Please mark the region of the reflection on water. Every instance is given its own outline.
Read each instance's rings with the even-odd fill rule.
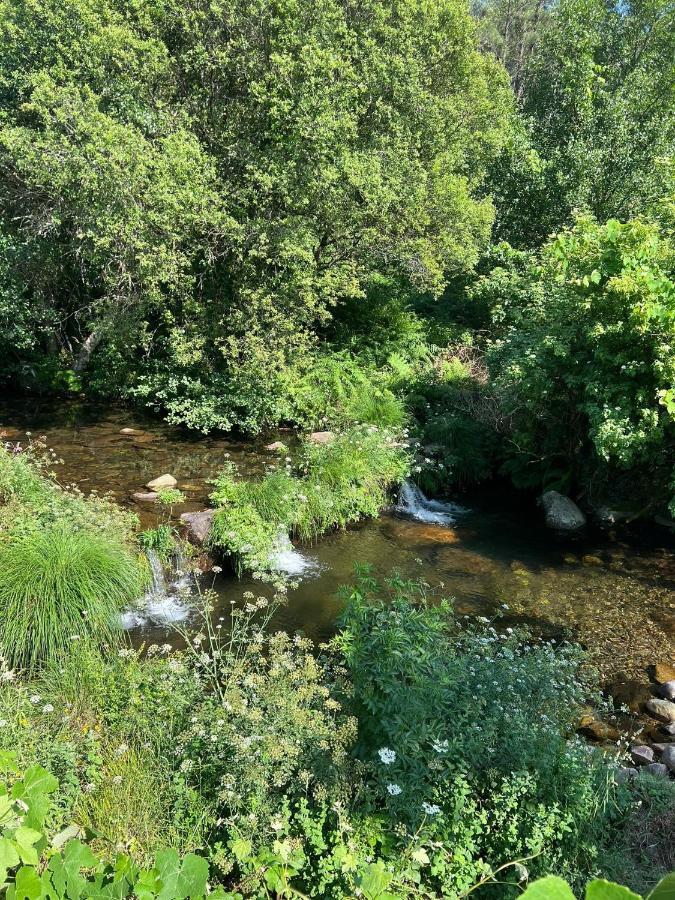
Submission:
[[[317,641],[329,636],[339,615],[338,586],[350,580],[355,562],[370,562],[382,576],[395,569],[408,578],[422,578],[446,597],[454,597],[459,614],[494,614],[506,604],[511,619],[532,624],[546,633],[569,634],[589,648],[605,678],[620,694],[623,684],[646,681],[646,666],[675,657],[675,562],[673,534],[664,529],[636,530],[632,533],[588,534],[583,539],[561,538],[544,529],[538,511],[527,501],[491,494],[460,498],[466,507],[446,526],[391,514],[344,532],[329,535],[312,547],[283,547],[284,560],[302,580],[277,618],[278,627],[302,630]],[[39,403],[23,402],[0,406],[0,427],[46,435],[48,442],[64,459],[59,480],[76,483],[85,490],[110,491],[119,502],[136,509],[145,528],[157,522],[157,512],[151,503],[135,503],[131,496],[153,477],[168,472],[176,477],[188,500],[176,512],[204,508],[210,484],[228,455],[246,476],[259,476],[276,457],[262,448],[269,438],[256,443],[223,436],[199,437],[134,412],[60,402]],[[266,593],[260,583],[223,574],[213,580],[224,610],[241,599],[244,592]],[[143,640],[166,640],[171,628],[147,620],[137,632]],[[119,434],[124,427],[134,429],[134,434]],[[12,440],[22,436],[10,430]]]

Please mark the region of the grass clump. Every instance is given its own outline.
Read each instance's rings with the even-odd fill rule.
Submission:
[[[219,507],[214,519],[211,539],[213,544],[233,557],[238,568],[262,572],[275,569],[274,557],[284,536],[292,535],[302,540],[313,540],[333,528],[342,528],[363,518],[376,516],[387,501],[389,490],[407,477],[409,464],[407,451],[396,445],[390,434],[375,427],[357,426],[339,435],[329,444],[305,443],[298,463],[293,467],[288,456],[284,468],[271,471],[260,481],[250,482],[239,480],[236,468],[231,463],[218,479],[212,498]]]
[[[140,596],[148,580],[148,566],[139,554],[133,530],[138,521],[105,497],[95,496],[85,497],[80,491],[63,489],[46,473],[53,460],[36,445],[22,452],[0,450],[0,616],[2,651],[10,666],[32,669],[44,662],[62,655],[75,639],[90,639],[98,643],[115,641],[119,631],[119,612],[126,603]]]
[[[119,611],[125,603],[139,596],[144,586],[143,570],[128,548],[121,544],[114,544],[103,535],[87,531],[77,531],[61,523],[30,533],[11,536],[0,545],[0,614],[3,620],[3,653],[11,666],[31,669],[44,660],[55,658],[69,647],[74,639],[91,638],[101,642],[115,642],[119,628]]]

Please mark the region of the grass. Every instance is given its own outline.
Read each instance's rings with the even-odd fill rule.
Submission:
[[[0,546],[0,613],[3,623],[3,652],[11,667],[33,669],[43,662],[58,657],[77,639],[89,638],[97,642],[115,642],[119,631],[119,611],[124,604],[140,595],[147,580],[147,571],[127,546],[110,541],[106,535],[84,530],[75,530],[62,522],[33,532],[7,536]]]
[[[313,540],[331,529],[342,528],[363,518],[376,516],[387,502],[389,491],[407,477],[409,464],[407,452],[394,444],[390,435],[374,427],[353,427],[327,444],[306,443],[294,471],[290,464],[271,472],[263,480],[252,482],[238,480],[236,469],[231,464],[219,478],[212,498],[220,507],[215,515],[211,539],[213,544],[235,558],[238,569],[264,570],[274,569],[274,554],[280,531],[306,541]]]

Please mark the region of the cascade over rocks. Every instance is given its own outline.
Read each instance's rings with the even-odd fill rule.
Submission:
[[[562,531],[574,531],[583,527],[586,523],[586,517],[576,504],[568,497],[556,491],[547,491],[540,497],[540,502],[544,510],[546,523],[549,528]]]

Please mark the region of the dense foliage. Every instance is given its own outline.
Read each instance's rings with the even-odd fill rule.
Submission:
[[[408,452],[395,442],[393,435],[374,426],[358,426],[331,437],[327,443],[305,442],[294,469],[292,456],[286,456],[284,463],[273,466],[261,481],[240,480],[235,465],[230,463],[218,478],[212,498],[217,505],[210,541],[212,546],[232,556],[239,569],[249,569],[259,574],[272,573],[280,567],[278,557],[288,543],[289,534],[307,541],[315,539],[331,529],[343,528],[364,518],[377,516],[387,502],[391,490],[399,486],[409,472]]]
[[[161,860],[197,853],[210,868],[210,883],[241,897],[290,896],[348,897],[358,890],[366,896],[461,896],[500,867],[501,897],[516,897],[518,880],[554,870],[577,883],[605,866],[609,848],[629,853],[624,820],[615,815],[652,796],[644,808],[672,804],[674,786],[644,774],[634,786],[613,785],[611,761],[573,736],[575,720],[592,687],[580,674],[578,649],[540,642],[497,621],[466,625],[455,617],[449,604],[429,604],[425,586],[395,579],[382,586],[365,571],[347,592],[341,628],[335,641],[318,655],[308,640],[271,631],[276,604],[250,595],[246,606],[219,620],[205,605],[201,627],[179,652],[168,646],[106,651],[81,641],[54,664],[26,679],[4,670],[0,683],[0,727],[4,746],[12,746],[18,769],[42,765],[57,779],[44,831],[78,839],[90,835],[86,867],[105,880],[162,866]],[[637,860],[631,878],[656,881],[658,871],[641,872]],[[52,878],[58,859],[46,868],[44,878]]]

